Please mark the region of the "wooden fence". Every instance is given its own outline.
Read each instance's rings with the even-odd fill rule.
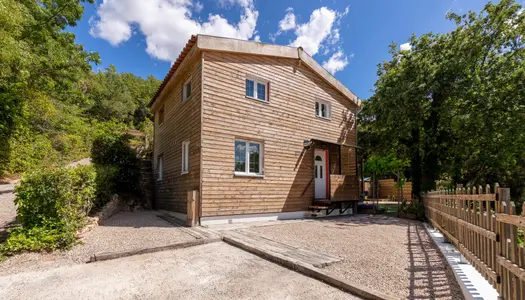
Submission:
[[[423,197],[423,201],[427,218],[431,224],[441,232],[462,254],[497,290],[501,299],[525,299],[525,249],[518,241],[518,234],[525,226],[525,217],[515,215],[515,205],[510,200],[510,189],[496,186],[491,190],[488,184],[483,190],[482,186],[430,192]]]

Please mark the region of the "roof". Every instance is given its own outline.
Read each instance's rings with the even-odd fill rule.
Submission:
[[[173,75],[175,74],[189,52],[195,45],[199,50],[227,52],[289,58],[297,59],[304,63],[333,87],[340,92],[359,107],[361,101],[355,94],[340,82],[310,56],[300,47],[283,46],[279,45],[250,41],[204,35],[198,35],[192,35],[176,60],[171,67],[169,71],[148,105],[148,108],[152,106]]]

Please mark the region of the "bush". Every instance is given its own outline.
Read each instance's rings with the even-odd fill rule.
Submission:
[[[130,136],[117,132],[109,132],[105,131],[95,137],[92,148],[91,153],[92,162],[99,167],[105,166],[107,171],[109,167],[115,169],[110,173],[113,174],[114,192],[122,195],[139,197],[141,193],[140,186],[140,160],[135,150],[129,146],[129,142]]]
[[[2,245],[1,249],[4,254],[10,255],[17,252],[63,249],[71,247],[75,241],[75,231],[85,224],[85,219],[93,204],[96,193],[96,173],[93,166],[80,166],[76,168],[64,168],[44,169],[32,172],[26,175],[15,190],[17,196],[15,200],[18,216],[21,226],[12,230],[6,243]]]
[[[111,198],[116,192],[116,187],[115,178],[119,168],[112,166],[100,165],[96,165],[95,168],[97,176],[96,179],[96,198],[93,204],[95,208],[102,208]]]
[[[68,249],[75,244],[76,240],[75,232],[60,226],[53,228],[50,223],[50,226],[36,227],[28,229],[22,227],[14,228],[10,233],[9,239],[0,248],[3,255],[11,255],[25,251],[51,251],[59,249]]]
[[[95,182],[96,176],[96,172],[92,166],[80,166],[76,168],[67,168],[45,169],[39,170],[28,174],[15,189],[17,196],[14,203],[17,205],[18,218],[22,225],[27,228],[44,225],[48,223],[54,224],[62,222],[67,226],[75,229],[83,225],[84,218],[91,208],[95,196],[96,188]]]

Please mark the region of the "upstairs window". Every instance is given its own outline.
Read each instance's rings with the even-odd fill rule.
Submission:
[[[158,125],[159,125],[163,124],[164,120],[164,104],[160,109],[158,113]]]
[[[236,175],[263,175],[262,160],[262,144],[257,142],[239,140],[235,140],[235,168],[234,170]]]
[[[183,91],[182,89],[183,96],[182,101],[184,101],[188,99],[191,95],[191,88],[192,88],[191,84],[191,80],[189,80],[185,82],[183,86]]]
[[[267,102],[269,97],[268,98],[269,92],[269,82],[265,82],[257,80],[251,79],[246,79],[246,96],[248,97]]]
[[[185,174],[189,172],[189,147],[190,143],[189,140],[182,142],[182,172],[180,173]]]
[[[316,117],[317,116],[323,118],[330,119],[331,117],[330,113],[331,113],[330,109],[330,105],[328,103],[320,101],[316,101],[315,104]]]

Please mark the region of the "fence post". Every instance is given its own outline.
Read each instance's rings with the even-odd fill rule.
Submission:
[[[198,208],[199,198],[199,191],[197,190],[187,191],[187,213],[186,226],[192,227],[197,226],[198,226],[199,222],[199,215],[198,211],[199,207]]]
[[[507,241],[506,228],[505,223],[498,221],[496,217],[497,249],[497,255],[500,256],[506,257],[505,245]],[[495,204],[496,214],[501,213],[505,213],[503,203],[510,203],[510,188],[501,188],[496,184],[495,188],[497,193],[497,200]],[[503,273],[503,268],[498,261],[497,271],[497,289],[499,296],[501,300],[505,299],[505,287],[508,283],[504,281],[505,277]]]

